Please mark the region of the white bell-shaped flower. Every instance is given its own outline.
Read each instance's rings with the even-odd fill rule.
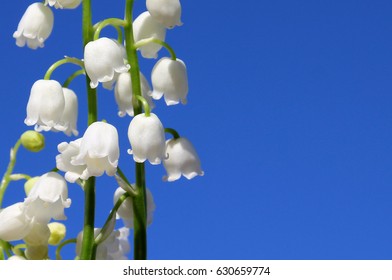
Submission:
[[[63,131],[67,136],[71,136],[72,133],[76,137],[78,134],[77,126],[78,110],[78,100],[76,95],[74,91],[70,89],[66,88],[63,88],[63,91],[65,104],[61,119],[60,120],[60,124],[56,125],[54,131]]]
[[[134,38],[135,42],[139,41],[143,39],[151,38],[155,38],[164,41],[166,36],[166,28],[155,20],[147,10],[141,14],[137,17],[133,23]],[[139,48],[141,55],[145,58],[157,58],[158,54],[157,54],[162,47],[160,44],[151,43],[146,45]]]
[[[183,61],[179,59],[173,60],[167,57],[163,57],[156,63],[152,70],[151,79],[153,88],[152,97],[155,99],[160,99],[164,94],[164,98],[167,105],[174,105],[179,103],[180,100],[182,104],[187,104],[188,84],[188,80],[186,67]]]
[[[65,178],[68,182],[73,183],[77,181],[81,176],[83,172],[87,166],[85,165],[74,165],[70,163],[72,159],[79,154],[82,137],[76,140],[69,143],[65,142],[60,143],[57,148],[60,154],[56,156],[56,167],[60,170],[65,172]]]
[[[118,78],[115,88],[115,99],[119,110],[118,114],[121,118],[127,114],[130,116],[134,116],[134,112],[132,100],[133,93],[131,77],[129,73],[121,73]],[[148,103],[151,109],[155,106],[150,96],[151,94],[151,89],[144,75],[140,71],[140,79],[142,95]]]
[[[32,227],[31,219],[26,215],[26,208],[24,203],[20,202],[0,210],[0,239],[6,241],[14,241],[23,239],[30,231]]]
[[[84,52],[84,61],[85,69],[87,74],[91,80],[90,84],[91,88],[97,88],[99,81],[103,83],[113,81],[116,77],[115,73],[123,73],[127,72],[130,68],[129,64],[124,63],[123,55],[123,51],[119,43],[106,37],[102,37],[97,40],[89,42],[85,47]]]
[[[27,116],[25,120],[25,124],[29,126],[35,125],[35,130],[40,131],[48,131],[60,124],[61,119],[64,110],[65,102],[62,86],[58,82],[54,80],[37,80],[33,85],[31,89],[30,95],[27,106]]]
[[[128,260],[127,255],[130,251],[129,234],[129,229],[125,227],[122,227],[112,233],[113,238],[111,235],[105,243],[104,241],[104,245],[106,246],[108,256],[107,259],[110,260]],[[112,242],[107,242],[110,241]]]
[[[172,28],[177,25],[178,26],[182,26],[181,17],[181,4],[179,0],[147,0],[146,3],[147,8],[150,13],[155,19],[155,20],[159,22],[167,28]]]
[[[126,255],[130,252],[130,246],[128,237],[129,235],[129,229],[123,227],[117,230],[112,231],[110,234],[102,243],[98,244],[96,254],[96,260],[125,260],[127,259]],[[83,232],[80,232],[77,237],[76,248],[76,254],[79,256],[81,253],[83,236]],[[94,237],[97,237],[101,230],[102,229],[96,228],[94,230]]]
[[[85,180],[92,176],[101,176],[105,171],[108,176],[113,176],[117,169],[119,154],[119,145],[117,129],[114,126],[104,122],[95,122],[89,126],[85,132],[81,140],[79,153],[71,159],[71,164],[77,166],[86,166],[80,177],[81,179]]]
[[[74,9],[78,7],[81,4],[82,0],[46,0],[45,3],[47,5],[53,6],[57,9]]]
[[[128,197],[121,205],[118,209],[117,212],[117,218],[121,218],[123,220],[124,224],[127,228],[133,228],[134,215],[132,198]],[[153,220],[153,215],[156,207],[153,198],[151,191],[147,188],[146,189],[146,197],[147,219],[147,225],[151,224]],[[118,200],[125,192],[125,191],[122,187],[120,187],[115,190],[113,200],[114,205]]]
[[[136,162],[141,163],[148,159],[152,165],[160,164],[162,159],[165,158],[165,137],[164,128],[160,120],[155,114],[151,113],[149,117],[144,114],[139,114],[133,118],[129,125],[128,132],[128,136],[132,149],[133,150],[128,150],[128,154],[133,154],[133,157]]]
[[[192,144],[186,138],[181,137],[174,140],[174,138],[166,141],[166,152],[167,158],[162,162],[168,175],[163,177],[163,180],[171,182],[179,179],[182,175],[188,179],[191,179],[198,175],[203,176],[204,174],[201,168],[200,160]]]
[[[34,217],[39,223],[48,223],[51,218],[59,220],[64,220],[67,218],[64,214],[64,208],[69,208],[71,204],[71,199],[68,198],[68,188],[65,179],[57,173],[53,172],[49,172],[41,176],[34,185],[24,202],[27,208],[26,212],[30,217]]]
[[[44,47],[44,42],[49,36],[53,28],[54,18],[53,13],[50,8],[46,6],[41,3],[32,3],[27,9],[21,19],[18,25],[17,31],[14,32],[13,36],[16,40],[16,45],[20,47],[24,47],[26,43],[28,47],[32,49],[36,49],[39,47]]]

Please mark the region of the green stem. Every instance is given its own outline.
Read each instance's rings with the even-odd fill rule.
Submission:
[[[77,239],[75,238],[71,239],[69,239],[65,241],[64,241],[60,244],[58,246],[55,252],[56,258],[58,260],[62,260],[61,255],[60,253],[63,247],[68,244],[75,243],[77,242]]]
[[[70,83],[78,76],[81,75],[85,75],[85,70],[83,69],[81,69],[75,72],[70,76],[69,76],[63,84],[62,86],[65,88],[69,87]]]
[[[150,116],[151,110],[149,105],[145,98],[141,97],[143,96],[136,95],[135,97],[141,102],[144,109],[145,114],[148,118]]]
[[[56,69],[60,66],[67,63],[70,63],[78,65],[83,69],[84,69],[84,63],[80,59],[69,57],[65,57],[65,58],[58,61],[52,64],[48,69],[44,77],[45,80],[50,80],[50,78],[55,69]]]
[[[107,230],[111,227],[112,221],[112,219],[116,219],[115,218],[116,213],[121,205],[126,199],[130,197],[130,194],[128,193],[124,193],[117,201],[113,208],[100,232],[95,239],[95,245],[97,246],[106,239],[103,238],[109,236],[106,234]]]
[[[173,48],[170,45],[163,41],[153,37],[145,39],[144,39],[137,41],[134,45],[135,48],[137,49],[143,46],[151,43],[155,43],[160,45],[166,48],[169,52],[172,60],[176,60],[177,58]]]
[[[92,259],[93,255],[95,211],[95,177],[90,177],[85,183],[84,189],[85,195],[85,202],[83,236],[81,254],[79,259],[86,260]],[[82,22],[83,28],[83,45],[86,46],[89,42],[93,40],[92,14],[91,11],[91,0],[83,0],[83,17]],[[96,90],[90,87],[90,79],[86,74],[86,85],[88,98],[88,125],[90,125],[98,120]]]
[[[99,39],[101,30],[107,26],[113,26],[117,31],[119,38],[120,36],[122,37],[121,27],[127,26],[125,25],[128,24],[124,20],[116,18],[108,18],[110,19],[106,19],[99,23],[96,27],[93,38],[95,40]]]
[[[165,128],[165,132],[168,133],[172,134],[174,139],[176,139],[180,138],[180,135],[179,134],[175,129],[171,128]]]
[[[145,168],[144,163],[136,163],[135,169],[136,177],[136,187],[137,195],[133,199],[134,223],[134,259],[141,260],[147,259],[147,230],[146,197],[145,174]],[[138,59],[136,49],[134,45],[134,41],[132,21],[133,4],[135,0],[126,0],[125,13],[125,20],[127,23],[124,29],[125,33],[126,49],[128,60],[131,66],[130,72],[132,84],[132,91],[134,96],[142,96],[141,92],[140,73]],[[133,101],[135,116],[143,112],[136,97]]]
[[[11,175],[13,171],[16,161],[16,156],[19,148],[21,144],[21,140],[19,139],[11,150],[10,153],[10,160],[6,171],[4,175],[3,176],[0,186],[0,209],[2,208],[2,204],[5,192],[11,180]]]
[[[15,181],[22,180],[26,180],[27,182],[30,178],[31,180],[31,176],[30,176],[26,174],[11,174],[10,176],[10,180]]]

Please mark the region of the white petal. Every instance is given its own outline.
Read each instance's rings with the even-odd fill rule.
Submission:
[[[22,47],[27,43],[28,47],[32,49],[36,49],[44,46],[44,42],[49,36],[53,28],[54,17],[53,13],[49,7],[45,6],[41,3],[33,3],[27,8],[18,25],[17,31],[14,32],[13,36],[16,40],[17,46]]]

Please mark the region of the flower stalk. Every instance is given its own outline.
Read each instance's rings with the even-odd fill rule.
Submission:
[[[136,187],[136,191],[137,195],[133,197],[134,223],[134,260],[143,260],[147,259],[147,221],[146,198],[145,169],[144,163],[135,163]],[[142,108],[139,104],[138,96],[142,96],[141,90],[139,66],[137,54],[134,41],[132,21],[133,21],[132,15],[134,0],[126,0],[125,11],[125,20],[127,24],[124,28],[125,33],[126,51],[129,62],[131,66],[130,72],[132,84],[132,91],[134,96],[133,101],[134,112],[135,116],[142,113]]]
[[[2,204],[4,196],[4,194],[11,180],[12,180],[11,175],[13,171],[16,161],[16,157],[18,150],[22,143],[20,139],[19,139],[11,150],[10,153],[10,161],[8,165],[7,169],[2,179],[0,186],[0,209],[2,208]]]
[[[95,202],[96,198],[95,189],[95,177],[90,177],[85,183],[84,187],[85,197],[85,208],[84,221],[83,234],[82,247],[80,259],[85,260],[89,260],[94,258],[93,254],[94,244],[94,233],[95,211]],[[83,14],[82,24],[83,32],[83,47],[93,40],[92,11],[91,13],[91,0],[84,0],[82,12]],[[90,79],[86,74],[86,82],[88,106],[88,126],[97,121],[98,116],[97,105],[96,89],[92,89],[90,86]]]

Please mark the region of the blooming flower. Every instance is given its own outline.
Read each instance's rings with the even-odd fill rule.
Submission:
[[[65,142],[60,143],[57,148],[60,154],[56,156],[56,167],[60,170],[66,172],[64,177],[68,182],[73,183],[78,180],[87,166],[85,165],[72,165],[71,162],[72,158],[78,155],[80,150],[80,146],[82,138],[76,140],[69,143]]]
[[[57,173],[53,172],[50,172],[43,175],[37,180],[24,202],[26,206],[26,212],[29,217],[34,217],[36,221],[47,224],[51,218],[59,220],[64,220],[67,218],[64,214],[64,208],[69,208],[72,200],[68,198],[68,189],[67,184],[63,177]]]
[[[51,6],[55,6],[56,9],[60,8],[61,9],[72,9],[77,8],[80,4],[82,0],[45,0],[45,5],[49,4]]]
[[[174,105],[179,103],[180,100],[183,105],[187,103],[186,97],[188,93],[188,83],[187,72],[186,67],[183,61],[179,59],[173,60],[167,57],[163,57],[157,62],[153,68],[152,72],[151,77],[153,88],[152,97],[155,99],[160,99],[164,94],[165,101],[167,105]]]
[[[96,256],[96,260],[125,260],[127,259],[126,255],[130,252],[130,246],[128,238],[129,234],[129,229],[123,227],[110,233],[110,235],[101,243],[97,247]],[[79,255],[81,254],[83,234],[83,232],[80,232],[77,237],[76,250],[76,254]],[[97,237],[101,230],[102,229],[96,228],[94,230],[94,237]]]
[[[77,166],[86,166],[79,178],[85,180],[92,176],[101,176],[105,171],[108,176],[113,176],[117,169],[119,154],[119,146],[117,129],[114,126],[104,122],[95,122],[88,127],[81,140],[79,153],[75,156],[71,158],[70,164]]]
[[[16,40],[16,46],[23,47],[27,43],[28,47],[32,49],[36,49],[39,47],[44,47],[44,42],[49,36],[53,28],[54,18],[53,14],[50,8],[46,6],[41,3],[33,3],[27,8],[18,25],[18,29],[14,32],[13,36]]]
[[[143,39],[151,38],[155,38],[164,41],[166,34],[166,28],[155,20],[148,11],[146,11],[138,16],[133,23],[134,39],[136,42]],[[145,58],[157,58],[157,53],[162,47],[160,44],[151,43],[146,45],[139,48],[141,55]]]
[[[25,124],[29,126],[35,125],[35,130],[40,131],[44,130],[46,131],[50,130],[60,123],[62,115],[64,110],[65,102],[63,91],[61,85],[57,81],[53,80],[37,80],[33,85],[31,89],[30,95],[27,106],[27,116],[25,120]]]
[[[130,116],[134,116],[134,113],[132,99],[133,94],[132,87],[132,82],[129,73],[121,73],[118,78],[115,88],[115,99],[119,109],[118,115],[121,117],[125,116],[127,114]],[[150,86],[149,86],[148,82],[142,73],[140,73],[140,77],[142,96],[146,99],[149,104],[150,108],[153,108],[154,106],[150,96],[151,92]]]
[[[0,239],[6,241],[13,241],[23,239],[29,232],[32,226],[30,218],[26,214],[26,210],[25,205],[21,202],[19,202],[0,210]]]
[[[163,25],[168,28],[172,28],[177,25],[178,26],[182,26],[181,17],[181,5],[179,0],[147,0],[146,3],[147,8],[150,13],[155,19],[155,20],[159,22]]]
[[[78,134],[77,128],[78,108],[78,100],[76,95],[74,91],[70,89],[66,88],[63,88],[63,92],[64,98],[65,103],[64,108],[59,124],[55,125],[55,127],[54,131],[63,131],[67,136],[71,136],[72,133],[75,136],[79,135]]]
[[[149,117],[144,114],[139,114],[133,118],[129,125],[128,132],[128,136],[131,146],[133,150],[128,150],[128,154],[133,154],[134,161],[141,163],[148,159],[151,164],[155,165],[161,163],[161,161],[165,156],[164,149],[165,151],[165,140],[164,129],[162,124],[159,119],[155,114],[151,113]]]
[[[118,209],[117,212],[117,218],[121,218],[123,220],[124,224],[127,228],[133,228],[134,215],[133,208],[133,204],[132,200],[129,196],[121,205]],[[156,207],[153,198],[151,191],[147,188],[146,189],[146,197],[147,219],[147,225],[151,224],[153,219],[153,215]],[[114,205],[118,200],[125,192],[125,191],[122,187],[120,187],[115,190],[113,200]]]
[[[192,144],[185,138],[181,137],[176,139],[171,139],[166,142],[166,150],[167,158],[162,162],[167,172],[167,176],[162,177],[164,180],[169,182],[177,180],[181,177],[181,174],[188,179],[191,179],[198,175],[203,176],[205,172],[201,171],[200,160]]]
[[[89,42],[85,47],[84,52],[84,59],[85,69],[87,73],[91,80],[90,84],[91,88],[96,88],[99,82],[103,82],[101,83],[112,81],[116,78],[115,73],[124,73],[128,71],[130,67],[129,64],[124,63],[123,51],[119,43],[108,38],[102,37],[97,40]]]

